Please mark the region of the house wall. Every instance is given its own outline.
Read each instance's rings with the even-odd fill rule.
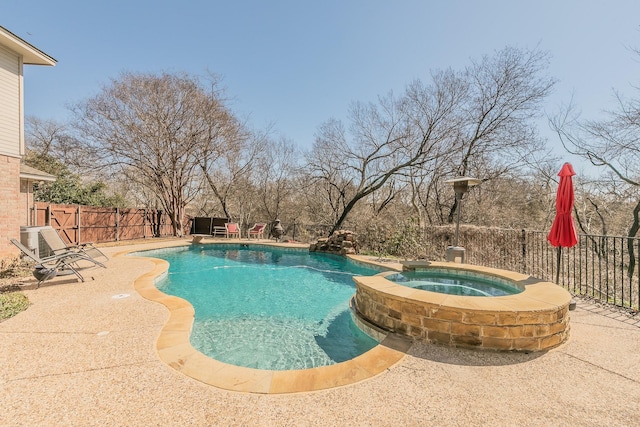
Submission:
[[[19,157],[23,154],[23,147],[22,116],[23,112],[22,107],[22,94],[21,90],[22,72],[22,65],[21,58],[16,54],[7,50],[0,45],[0,155]]]
[[[0,25],[0,262],[7,258],[16,258],[20,251],[10,243],[9,239],[20,237],[20,226],[29,224],[29,206],[32,196],[31,181],[20,180],[20,161],[25,152],[24,133],[23,68],[24,64],[53,66],[57,62],[53,58],[16,36]]]
[[[13,157],[0,154],[0,260],[7,258],[14,258],[18,256],[19,252],[15,246],[11,244],[9,239],[14,238],[19,239],[20,230],[20,226],[26,224],[21,214],[25,210],[20,192],[20,158]]]
[[[23,145],[22,118],[23,114],[22,99],[22,60],[20,56],[0,45],[0,208],[0,260],[7,258],[14,258],[18,256],[19,252],[15,246],[10,243],[10,238],[20,238],[20,226],[27,224],[24,206],[27,202],[28,193],[22,194],[20,190],[20,159],[23,152]]]

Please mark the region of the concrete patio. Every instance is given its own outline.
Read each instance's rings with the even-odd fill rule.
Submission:
[[[571,330],[568,342],[547,352],[525,354],[484,352],[415,343],[401,361],[377,376],[355,384],[327,390],[295,394],[249,394],[218,389],[181,374],[160,360],[155,343],[170,313],[163,305],[145,299],[132,288],[135,279],[153,269],[153,262],[113,255],[125,249],[147,249],[158,243],[103,248],[111,256],[106,269],[87,270],[85,277],[94,277],[81,284],[69,278],[57,278],[39,289],[25,291],[32,304],[28,310],[0,324],[0,426],[87,426],[91,425],[160,426],[416,426],[442,425],[541,426],[551,425],[590,426],[640,426],[640,316],[633,317],[580,300],[570,319]],[[190,244],[188,238],[177,243]]]

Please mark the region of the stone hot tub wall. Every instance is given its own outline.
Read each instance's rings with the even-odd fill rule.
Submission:
[[[461,269],[495,276],[512,281],[526,290],[518,294],[498,297],[470,297],[442,294],[415,289],[397,284],[384,278],[384,274],[368,277],[353,277],[356,284],[355,306],[361,316],[384,329],[421,340],[453,346],[495,350],[536,351],[549,349],[563,343],[569,336],[569,316],[568,311],[571,295],[564,289],[552,283],[540,281],[521,274],[488,268],[457,264],[454,268],[450,263],[429,263],[432,267]]]

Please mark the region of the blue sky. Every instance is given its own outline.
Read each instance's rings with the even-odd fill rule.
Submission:
[[[345,119],[351,101],[372,101],[391,90],[399,94],[416,77],[428,83],[430,70],[452,67],[458,69],[470,64],[470,60],[509,46],[539,48],[552,54],[549,74],[560,81],[545,108],[551,113],[572,97],[587,118],[598,118],[602,109],[613,108],[613,87],[630,96],[637,96],[630,84],[640,85],[640,58],[631,53],[628,47],[640,47],[640,0],[540,0],[534,1],[488,0],[484,1],[348,0],[305,1],[301,0],[172,1],[122,0],[64,1],[2,0],[1,25],[58,60],[56,67],[25,67],[25,114],[47,119],[65,120],[69,115],[66,106],[95,95],[103,85],[123,71],[206,73],[206,69],[221,75],[234,111],[260,130],[273,122],[276,131],[303,148],[310,148],[318,125],[330,118]],[[540,131],[556,147],[559,143],[542,120]]]

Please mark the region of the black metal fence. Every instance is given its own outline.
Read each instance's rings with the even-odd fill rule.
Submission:
[[[557,283],[576,295],[584,296],[636,312],[640,311],[640,239],[617,236],[579,235],[578,244],[572,248],[561,248],[558,264],[558,249],[551,246],[547,239],[548,232],[465,226],[460,226],[459,244],[465,248],[466,263],[515,271],[555,283],[558,274]],[[430,260],[445,261],[446,248],[453,245],[455,228],[451,226],[433,226],[421,231],[415,225],[407,224],[400,226],[374,224],[366,226],[351,225],[343,227],[356,232],[361,251],[370,254],[420,257]],[[330,227],[321,225],[296,224],[296,240],[309,242],[320,237],[326,237]],[[288,235],[294,230],[290,227]]]
[[[547,232],[524,230],[510,230],[490,228],[462,227],[460,235],[460,245],[466,248],[466,263],[515,271],[537,277],[547,281],[556,282],[576,295],[591,297],[596,300],[635,311],[640,311],[640,239],[617,236],[587,235],[579,235],[578,244],[571,248],[553,248],[547,240]],[[446,247],[451,245],[453,231],[452,227],[433,227],[426,231],[424,237],[428,259],[443,260],[446,252]],[[561,257],[558,264],[558,251]]]

